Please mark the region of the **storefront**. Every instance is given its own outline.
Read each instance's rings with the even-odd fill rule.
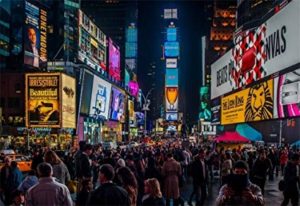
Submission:
[[[94,118],[86,117],[80,117],[79,121],[78,130],[78,140],[81,141],[83,140],[91,144],[98,144],[102,142],[103,141],[102,136],[102,128],[103,122],[99,120],[95,120]]]
[[[122,142],[122,136],[123,124],[119,122],[113,121],[106,121],[104,124],[102,129],[103,141],[121,142]]]

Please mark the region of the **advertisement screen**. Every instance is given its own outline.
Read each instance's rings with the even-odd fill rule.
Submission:
[[[166,85],[167,87],[172,86],[178,86],[178,69],[166,69]]]
[[[124,119],[125,101],[126,101],[125,94],[118,89],[114,87],[112,87],[111,94],[111,103],[110,114],[109,116],[111,120],[120,121]]]
[[[90,113],[91,96],[93,87],[93,77],[94,75],[90,73],[85,71],[84,73],[83,82],[82,90],[81,95],[80,109],[80,113],[85,115],[89,115]]]
[[[221,122],[220,117],[221,119],[220,113],[221,111],[220,98],[218,98],[213,100],[212,101],[212,105],[211,109],[212,115],[212,119],[211,121],[212,125],[216,125],[220,124],[220,120]]]
[[[274,79],[274,118],[295,117],[300,115],[300,69],[296,69],[296,70],[280,76]]]
[[[115,45],[111,39],[109,39],[109,75],[119,81],[120,81],[120,54],[119,47]]]
[[[166,57],[178,57],[179,55],[179,42],[165,42],[164,47],[164,52]]]
[[[136,59],[125,59],[125,65],[126,69],[130,70],[131,71],[136,71]]]
[[[177,28],[167,28],[167,41],[171,42],[176,41],[177,41]]]
[[[125,57],[128,58],[133,58],[137,56],[137,43],[133,42],[126,42],[125,45]]]
[[[166,120],[169,121],[177,121],[178,119],[178,113],[173,113],[167,112],[166,115]]]
[[[167,58],[166,61],[166,68],[177,68],[177,59],[175,58]]]
[[[60,75],[56,73],[50,74],[36,74],[26,74],[26,119],[26,127],[60,127],[60,114],[61,116],[60,107],[59,91],[60,85]]]
[[[128,105],[129,115],[129,119],[130,121],[134,121],[135,117],[134,112],[134,101],[130,100],[128,100]]]
[[[126,86],[128,86],[128,85],[130,81],[130,74],[126,68],[125,71],[125,80],[124,78],[125,82],[124,80]]]
[[[138,127],[143,126],[145,122],[145,118],[144,113],[140,112],[135,112],[136,122],[137,120],[137,125]]]
[[[257,84],[251,87],[230,95],[222,98],[221,105],[221,123],[222,125],[238,123],[255,121],[268,120],[273,118],[273,80],[269,80],[264,82]]]
[[[61,89],[62,87],[62,96],[61,94],[62,100],[62,127],[65,128],[76,128],[76,86],[75,79],[71,77],[64,74],[61,75],[62,84]]]
[[[136,97],[137,97],[139,90],[139,86],[137,82],[135,81],[130,81],[128,87],[129,85],[129,88],[130,94]]]
[[[79,36],[78,41],[79,39],[78,46],[79,44],[78,55],[78,59],[86,64],[90,66],[94,69],[98,71],[100,71],[100,67],[102,70],[106,70],[106,66],[107,48],[106,36],[89,18],[89,17],[80,10],[79,11]]]
[[[244,32],[240,37],[236,39],[235,46],[211,66],[211,97],[212,99],[248,85],[254,82],[262,79],[277,72],[282,71],[300,62],[300,42],[298,39],[300,35],[300,30],[291,19],[298,19],[299,17],[300,1],[291,1],[290,3],[260,26],[255,29]]]
[[[200,105],[199,120],[203,119],[204,120],[211,120],[212,114],[211,115],[210,101],[209,92],[209,88],[205,86],[200,88]]]
[[[176,112],[178,109],[178,96],[179,94],[178,87],[166,87],[165,90],[166,106],[166,112]]]
[[[92,116],[96,119],[108,119],[109,110],[110,108],[109,104],[110,102],[111,88],[112,88],[111,84],[100,78],[96,76],[94,76],[92,93],[90,105],[90,116]]]
[[[36,68],[46,68],[47,64],[47,11],[25,0],[25,23],[24,56],[24,64],[29,65]]]
[[[126,42],[137,42],[137,28],[134,27],[130,27],[126,29]]]

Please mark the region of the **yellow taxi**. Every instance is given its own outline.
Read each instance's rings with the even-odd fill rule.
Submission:
[[[10,157],[12,161],[16,161],[21,172],[29,172],[31,170],[31,166],[32,162],[27,156],[21,154],[17,154],[13,151],[8,151],[10,152],[4,151],[6,152],[0,151],[1,154],[2,152],[2,155],[0,159],[0,168],[2,168],[3,167],[5,163],[4,161],[5,157]]]

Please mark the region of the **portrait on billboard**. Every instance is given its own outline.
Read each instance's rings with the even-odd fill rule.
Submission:
[[[273,89],[266,81],[255,85],[249,89],[246,106],[245,115],[245,120],[246,122],[251,121],[255,121],[272,119],[273,117],[273,97],[272,93],[273,93],[272,89]]]
[[[208,87],[201,87],[200,90],[200,105],[199,120],[203,119],[206,120],[211,120],[212,116],[210,105],[210,99],[209,94]]]
[[[110,119],[118,121],[122,120],[124,116],[125,102],[125,95],[119,90],[113,87],[112,86],[111,95],[111,106],[110,115]]]
[[[294,117],[299,116],[300,116],[300,69],[297,69],[292,72],[282,75],[278,77],[274,80],[276,83],[274,89],[274,95],[276,95],[276,98],[274,98],[274,118]]]
[[[44,126],[53,127],[60,127],[60,114],[59,91],[59,75],[44,75],[26,74],[26,112],[27,110],[26,116],[27,116],[26,120],[27,126],[32,127],[46,127]]]
[[[119,47],[116,46],[110,38],[109,40],[109,75],[119,81],[120,81],[120,54]]]
[[[26,30],[26,34],[27,38],[26,42],[24,46],[25,51],[24,64],[33,66],[34,67],[39,67],[40,62],[39,49],[39,40],[38,35],[39,33],[37,29],[31,26],[28,26]]]

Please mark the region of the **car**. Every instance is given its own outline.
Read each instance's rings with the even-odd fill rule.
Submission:
[[[24,155],[20,154],[7,154],[9,155],[5,155],[6,158],[6,156],[11,158],[13,160],[11,161],[16,161],[18,166],[20,170],[20,171],[25,173],[30,171],[31,170],[32,160],[30,160],[30,158]],[[4,166],[5,162],[4,163],[4,158],[1,158],[0,161],[0,168],[2,168]]]

